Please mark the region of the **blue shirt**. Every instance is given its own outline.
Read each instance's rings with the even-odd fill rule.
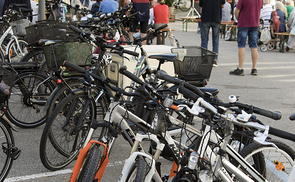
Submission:
[[[99,11],[102,11],[102,14],[109,13],[111,13],[117,10],[118,10],[118,2],[113,0],[105,0],[101,2],[99,9]]]
[[[98,11],[99,13],[99,9],[101,2],[96,2],[98,3],[94,3],[91,8],[91,11],[93,11],[92,14],[95,15]]]

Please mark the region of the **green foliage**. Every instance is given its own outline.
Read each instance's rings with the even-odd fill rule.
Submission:
[[[165,4],[169,7],[172,7],[173,5],[173,1],[175,0],[165,0]]]

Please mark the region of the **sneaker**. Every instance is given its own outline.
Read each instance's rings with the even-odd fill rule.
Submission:
[[[235,75],[244,76],[244,71],[242,68],[241,70],[238,68],[233,71],[230,71],[229,74],[231,75]]]
[[[217,67],[218,66],[217,61],[218,60],[214,60],[213,65],[213,67]]]
[[[251,75],[257,76],[257,69],[252,69],[251,71]]]

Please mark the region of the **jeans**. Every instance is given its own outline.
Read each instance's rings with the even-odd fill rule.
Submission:
[[[213,52],[217,53],[218,54],[219,43],[220,24],[221,23],[209,22],[201,22],[201,47],[207,49],[208,45],[209,35],[209,31],[211,27],[212,29],[212,42]],[[216,59],[218,59],[218,55],[216,57]]]
[[[249,45],[250,48],[257,48],[257,43],[259,39],[258,35],[259,27],[238,27],[237,40],[238,44],[238,48],[245,48],[246,44],[247,37],[248,37]]]

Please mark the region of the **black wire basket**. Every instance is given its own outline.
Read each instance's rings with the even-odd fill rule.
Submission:
[[[185,46],[182,48],[173,48],[172,47],[171,52],[176,54],[177,58],[174,62],[174,70],[178,77],[179,78],[197,86],[205,86],[204,84],[209,80],[211,73],[214,61],[217,54],[214,52],[208,50],[201,47],[195,46]]]
[[[2,64],[0,67],[0,103],[2,104],[6,102],[9,98],[10,97],[11,89],[13,85],[16,75],[15,73],[8,70],[2,67]]]

